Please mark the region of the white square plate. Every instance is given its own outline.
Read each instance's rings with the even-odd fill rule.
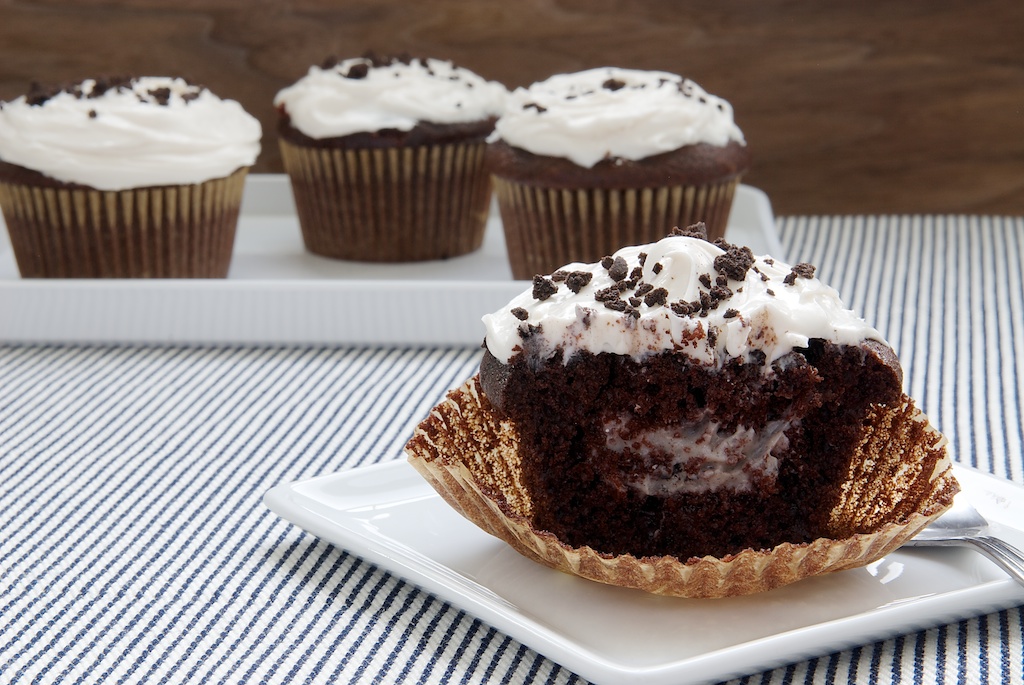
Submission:
[[[958,548],[902,549],[869,566],[811,579],[759,595],[716,600],[691,600],[660,597],[571,577],[532,562],[458,515],[405,461],[396,461],[279,486],[266,493],[264,501],[271,510],[311,533],[368,560],[476,616],[594,683],[692,684],[724,680],[849,647],[1024,603],[1024,590],[980,554]],[[956,473],[964,492],[987,517],[1010,525],[1024,521],[1024,487],[959,466]],[[1024,530],[1015,543],[1024,544]]]

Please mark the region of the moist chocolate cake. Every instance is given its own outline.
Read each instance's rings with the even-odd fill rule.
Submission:
[[[845,311],[834,322],[845,335],[816,338],[821,320],[815,309],[834,307],[834,292],[821,286],[809,265],[788,266],[754,258],[748,248],[679,235],[650,246],[651,254],[629,248],[597,265],[571,265],[547,278],[538,277],[529,296],[536,307],[519,300],[490,319],[487,346],[480,369],[480,386],[491,407],[517,427],[523,483],[532,501],[534,526],[573,546],[587,545],[602,553],[686,558],[736,554],[745,549],[768,549],[782,542],[802,543],[836,533],[829,523],[872,406],[898,404],[903,376],[895,355],[877,333]],[[797,344],[791,346],[765,317],[791,317],[804,329]],[[558,323],[558,313],[545,312],[545,302],[557,299],[556,312],[572,311],[573,323]],[[499,340],[514,320],[514,349]],[[624,350],[602,351],[620,342],[604,339],[611,336],[631,341]],[[825,303],[807,306],[805,300],[821,297]]]
[[[836,292],[816,278],[811,264],[788,265],[720,240],[708,242],[698,226],[651,244],[621,249],[597,263],[573,263],[544,277],[484,321],[487,333],[479,373],[449,393],[417,427],[405,448],[411,464],[453,508],[530,559],[589,580],[670,596],[710,598],[759,593],[813,576],[867,565],[899,547],[948,507],[958,489],[943,437],[901,390],[901,366],[880,334],[843,306]]]

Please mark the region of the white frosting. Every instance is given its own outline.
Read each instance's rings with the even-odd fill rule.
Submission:
[[[700,279],[707,273],[715,287],[715,260],[726,251],[700,238],[673,236],[650,245],[624,248],[613,255],[624,259],[630,273],[639,263],[640,253],[647,253],[640,283],[667,290],[664,304],[640,302],[634,313],[612,310],[596,298],[597,293],[616,284],[602,264],[570,264],[559,271],[592,273],[592,279],[575,294],[565,282],[557,283],[557,290],[545,300],[535,299],[532,288],[514,298],[505,308],[483,317],[488,351],[504,363],[525,348],[539,359],[548,359],[561,348],[566,364],[577,351],[623,355],[639,360],[651,354],[671,350],[688,355],[704,365],[719,365],[729,358],[746,358],[756,350],[764,354],[768,364],[796,348],[806,347],[812,337],[842,344],[857,344],[866,339],[884,340],[879,333],[842,304],[837,292],[814,277],[796,277],[790,285],[784,282],[793,270],[788,264],[758,256],[742,281],[729,279],[726,286],[733,294],[705,313],[679,315],[670,304],[696,301],[711,291]],[[521,321],[512,310],[525,310],[527,318]],[[634,289],[623,292],[626,298],[636,295]]]
[[[589,168],[605,158],[640,159],[699,143],[723,146],[734,140],[745,145],[743,134],[734,122],[731,104],[707,93],[694,82],[672,73],[606,67],[569,74],[561,74],[512,92],[505,112],[497,123],[491,141],[502,140],[511,145],[539,155],[567,158],[579,166]]]
[[[369,58],[354,58],[343,61],[328,70],[314,65],[303,78],[278,93],[274,101],[277,106],[284,106],[293,126],[307,136],[318,139],[389,129],[408,131],[422,121],[445,124],[481,121],[501,114],[508,93],[505,87],[449,62],[435,59],[399,61],[383,66],[373,66]],[[346,78],[352,66],[365,65],[369,68],[362,78]]]
[[[96,82],[90,79],[78,84],[79,93],[61,92],[38,104],[30,104],[25,96],[0,104],[0,160],[37,171],[60,181],[81,184],[104,190],[119,190],[151,186],[193,184],[227,176],[239,168],[253,165],[260,151],[261,125],[234,100],[222,100],[207,89],[190,86],[181,78],[143,77],[132,80],[131,86],[112,88],[91,98]],[[170,89],[165,105],[153,92]]]

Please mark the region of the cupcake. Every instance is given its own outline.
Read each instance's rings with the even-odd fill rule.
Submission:
[[[377,262],[399,262],[442,259],[470,253],[481,246],[491,196],[490,180],[483,167],[485,143],[504,104],[506,89],[448,61],[403,57],[379,57],[371,55],[312,66],[306,76],[279,92],[274,100],[280,115],[280,143],[285,169],[290,178],[304,242],[309,252],[330,258]]]
[[[822,283],[808,263],[791,266],[720,240],[712,244],[695,232],[681,232],[652,244],[623,248],[599,263],[575,263],[535,280],[531,288],[485,319],[485,349],[478,375],[448,395],[418,427],[405,449],[411,462],[458,511],[533,560],[592,580],[679,597],[723,597],[769,590],[810,576],[868,564],[898,547],[949,506],[957,488],[943,439],[903,392],[900,361],[878,332],[843,306],[836,292]]]
[[[623,246],[653,242],[663,235],[666,228],[704,222],[712,239],[724,236],[736,186],[750,164],[750,154],[729,103],[704,91],[694,82],[671,73],[606,67],[556,76],[511,93],[507,107],[489,141],[488,163],[493,173],[513,276],[520,280],[547,273],[570,261],[594,262]]]
[[[225,277],[228,273],[245,177],[260,151],[261,125],[236,102],[219,98],[209,90],[176,77],[141,77],[112,79],[87,79],[77,84],[46,89],[34,85],[28,94],[0,104],[0,203],[20,273],[24,277],[91,278],[180,277]]]

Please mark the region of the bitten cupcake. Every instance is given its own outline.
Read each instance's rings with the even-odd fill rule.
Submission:
[[[606,67],[556,76],[513,92],[491,138],[487,161],[493,173],[513,276],[521,280],[548,273],[571,261],[595,261],[625,245],[653,242],[669,227],[704,222],[711,238],[723,237],[736,187],[752,160],[743,134],[734,121],[730,103],[706,92],[692,81],[671,73]]]
[[[492,187],[484,166],[485,141],[504,105],[506,88],[444,60],[369,55],[313,66],[303,78],[279,92],[274,101],[280,115],[280,143],[285,171],[289,174],[306,249],[318,255],[345,260],[398,262],[441,259],[467,254],[481,247]]]
[[[471,520],[533,560],[591,580],[679,597],[725,597],[769,590],[811,576],[866,565],[900,546],[950,505],[958,488],[943,438],[903,392],[900,362],[880,333],[843,305],[837,293],[819,280],[810,264],[789,265],[721,241],[710,243],[697,231],[676,234],[652,244],[623,248],[598,263],[572,263],[547,276],[537,276],[530,288],[484,320],[485,348],[478,375],[449,394],[418,427],[405,449],[411,462],[450,504]]]
[[[76,84],[51,88],[33,87],[28,94],[0,104],[0,201],[18,268],[23,277],[91,278],[180,277],[225,277],[229,269],[245,177],[260,152],[261,125],[235,101],[221,99],[206,88],[172,76],[105,79],[88,79]]]

